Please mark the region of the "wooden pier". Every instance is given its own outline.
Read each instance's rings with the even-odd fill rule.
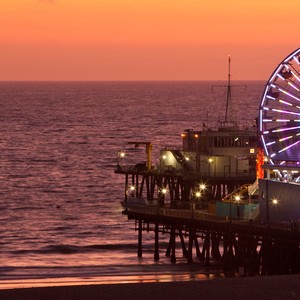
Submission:
[[[135,205],[126,208],[123,213],[127,215],[129,220],[135,220],[135,228],[138,233],[138,256],[142,257],[143,249],[142,241],[143,232],[154,232],[154,247],[153,245],[154,260],[159,260],[159,234],[169,235],[169,243],[165,253],[169,257],[171,262],[175,264],[177,255],[176,248],[179,243],[182,256],[186,258],[188,263],[192,263],[195,259],[204,262],[208,265],[212,262],[218,263],[226,273],[236,271],[243,275],[262,275],[300,273],[300,254],[299,250],[300,240],[300,232],[295,223],[267,224],[251,221],[226,220],[198,210],[179,209],[155,205],[139,206]]]
[[[176,263],[177,255],[182,255],[190,264],[196,260],[201,261],[208,265],[215,263],[219,264],[225,272],[238,272],[242,275],[292,274],[300,272],[300,233],[297,222],[285,222],[275,224],[240,218],[236,219],[230,216],[223,217],[217,216],[210,208],[214,206],[216,197],[221,197],[222,192],[226,189],[227,193],[249,181],[249,178],[203,178],[198,178],[192,174],[180,174],[162,173],[146,170],[138,170],[134,168],[123,168],[118,167],[116,173],[125,175],[124,200],[124,209],[123,214],[127,215],[129,220],[135,220],[135,228],[138,233],[137,250],[138,257],[143,256],[143,233],[154,232],[153,251],[154,260],[159,260],[161,251],[159,242],[161,234],[170,236],[167,248],[163,249],[172,263]],[[206,185],[201,191],[200,186],[204,181]],[[198,191],[201,197],[196,196]]]

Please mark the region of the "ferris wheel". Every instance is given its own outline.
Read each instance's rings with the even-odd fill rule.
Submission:
[[[260,106],[259,117],[259,125],[261,141],[264,148],[265,155],[268,157],[269,161],[272,165],[300,165],[300,47],[284,59],[275,70],[268,81],[263,93]]]

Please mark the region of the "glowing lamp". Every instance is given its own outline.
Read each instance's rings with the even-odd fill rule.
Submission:
[[[125,158],[125,152],[124,151],[120,151],[118,154],[119,157],[121,158]]]
[[[161,191],[162,194],[166,194],[167,193],[167,189],[166,188],[162,188]]]
[[[205,190],[206,189],[206,185],[204,184],[200,184],[200,188],[201,190]]]

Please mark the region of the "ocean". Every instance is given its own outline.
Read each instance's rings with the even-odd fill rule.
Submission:
[[[200,129],[204,126],[212,126],[224,116],[226,99],[226,82],[195,81],[191,82],[0,82],[0,250],[0,288],[48,285],[190,280],[199,280],[222,276],[221,270],[213,266],[209,268],[200,261],[190,265],[178,256],[177,264],[171,264],[169,258],[164,256],[167,241],[161,238],[159,263],[153,261],[154,245],[152,233],[145,233],[143,237],[143,258],[137,258],[137,233],[134,229],[134,222],[128,220],[122,213],[124,178],[114,172],[118,159],[118,151],[135,151],[133,163],[145,161],[145,148],[128,149],[128,141],[151,141],[153,145],[152,161],[157,163],[159,150],[166,146],[181,147],[180,133],[186,129]],[[238,123],[252,127],[258,115],[258,109],[264,85],[261,81],[232,82],[232,108]]]

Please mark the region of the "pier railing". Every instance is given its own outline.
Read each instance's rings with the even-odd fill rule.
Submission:
[[[236,226],[249,226],[262,229],[267,229],[272,228],[273,230],[296,231],[300,233],[299,229],[299,222],[290,222],[270,223],[245,219],[231,219],[227,216],[218,216],[212,213],[208,213],[206,210],[198,209],[188,209],[172,208],[168,205],[164,206],[156,205],[129,205],[124,212],[124,214],[131,215],[131,214],[151,217],[151,216],[160,218],[165,217],[189,222],[194,221],[203,221],[215,223],[226,224],[232,224]]]
[[[142,169],[136,166],[130,165],[117,165],[116,170],[115,168],[115,173],[126,174],[126,173],[131,174],[149,174],[158,175],[179,176],[185,178],[213,178],[217,179],[232,178],[250,178],[254,180],[255,174],[246,174],[243,172],[233,172],[229,173],[219,172],[203,172],[199,173],[198,171],[186,170],[180,169],[182,170],[173,170],[154,168],[150,170]]]

